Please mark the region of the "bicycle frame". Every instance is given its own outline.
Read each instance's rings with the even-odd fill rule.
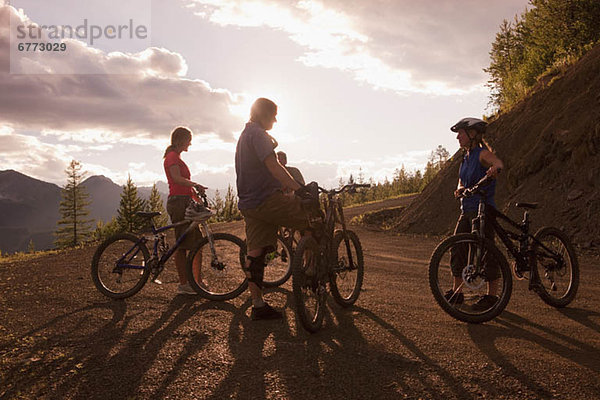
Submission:
[[[493,213],[495,218],[487,222],[486,217],[485,190],[479,189],[474,191],[480,195],[477,219],[476,217],[472,223],[472,232],[482,239],[485,238],[485,227],[486,223],[490,223],[503,244],[515,260],[518,266],[524,270],[528,265],[531,276],[528,288],[532,289],[538,284],[539,278],[537,270],[531,261],[531,244],[534,243],[543,248],[556,262],[563,262],[562,257],[546,246],[529,233],[530,224],[528,211],[524,212],[523,220],[520,224],[512,220],[507,216],[494,208]],[[505,221],[521,232],[509,231],[501,226],[497,219]],[[481,265],[481,260],[482,254],[477,254],[477,265]],[[519,242],[521,248],[517,248],[513,241]]]
[[[340,224],[342,228],[343,236],[346,245],[348,260],[351,269],[356,269],[352,253],[351,253],[344,214],[342,201],[339,199],[338,195],[350,187],[365,187],[370,185],[346,185],[338,190],[327,190],[319,187],[319,190],[327,194],[327,198],[325,206],[324,231],[325,241],[322,237],[320,241],[319,240],[321,253],[324,254],[327,266],[331,266],[329,261],[331,251],[330,247],[333,241],[336,222]]]
[[[154,241],[152,248],[152,255],[151,259],[157,260],[158,273],[162,271],[162,267],[179,247],[191,231],[201,225],[208,239],[213,258],[213,262],[217,259],[212,234],[206,221],[183,220],[176,223],[157,228],[149,217],[150,226]],[[176,241],[175,244],[159,256],[159,245],[164,239],[164,232],[186,224],[190,224],[184,232]],[[145,236],[141,236],[134,246],[117,261],[116,268],[145,269],[145,266],[139,266],[126,264],[122,264],[123,260],[128,257],[133,249],[138,248],[132,257],[135,257],[139,251],[139,243],[146,244],[150,239]],[[202,196],[206,206],[206,198]]]

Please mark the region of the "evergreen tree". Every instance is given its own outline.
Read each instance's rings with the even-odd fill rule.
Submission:
[[[159,212],[162,214],[153,218],[155,226],[163,226],[167,225],[169,221],[168,216],[164,207],[164,203],[162,197],[155,184],[153,184],[150,195],[149,200],[147,204],[147,211],[155,212]]]
[[[436,158],[436,164],[438,171],[441,170],[441,169],[448,159],[450,155],[448,151],[441,145],[437,145],[439,146],[433,152]]]
[[[115,234],[121,231],[114,216],[109,222],[105,223],[101,220],[97,221],[96,226],[94,233],[94,239],[99,240],[103,240],[114,234]]]
[[[116,220],[120,231],[136,232],[142,230],[145,226],[145,221],[141,218],[135,216],[135,212],[142,211],[146,208],[146,201],[145,201],[139,197],[136,185],[132,181],[129,175],[126,183],[123,187],[123,191],[121,195],[120,204],[117,213],[117,218]]]
[[[491,104],[501,109],[509,108],[527,94],[544,75],[550,77],[561,71],[567,65],[574,61],[600,40],[600,2],[596,0],[530,0],[531,9],[525,11],[511,23],[506,20],[501,24],[490,52],[490,66],[484,70],[491,76],[488,84],[492,91],[490,99]]]
[[[35,246],[33,240],[34,239],[30,239],[28,246],[28,253],[33,254],[35,251]]]
[[[219,190],[215,190],[215,196],[213,200],[213,204],[212,207],[216,214],[215,213],[215,218],[217,222],[225,221],[224,220],[224,203],[223,199],[220,194]]]
[[[237,206],[236,195],[231,185],[228,185],[228,189],[225,198],[223,217],[225,221],[229,221],[236,220],[241,218],[241,214]]]
[[[82,165],[73,159],[65,171],[67,175],[67,183],[61,192],[61,200],[59,207],[61,218],[58,222],[58,227],[55,233],[55,245],[58,247],[66,247],[75,246],[91,238],[91,229],[89,225],[92,221],[86,218],[89,214],[89,197],[85,189],[81,184],[85,173],[81,171]]]

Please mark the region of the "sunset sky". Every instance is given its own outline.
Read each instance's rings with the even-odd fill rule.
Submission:
[[[189,152],[181,155],[192,171],[193,179],[216,190],[236,181],[233,166],[235,142],[248,118],[250,105],[256,97],[269,97],[279,105],[278,122],[271,132],[288,156],[289,164],[301,168],[306,178],[330,187],[362,168],[364,175],[379,180],[392,177],[394,169],[404,166],[409,170],[423,169],[432,150],[441,144],[453,154],[459,147],[449,127],[462,117],[489,114],[485,68],[489,63],[489,49],[501,22],[525,11],[527,0],[327,0],[319,1],[249,0],[182,0],[80,1],[0,0],[0,170],[13,169],[33,177],[62,185],[65,180],[64,169],[71,159],[80,160],[89,175],[103,174],[121,185],[129,173],[136,184],[145,186],[164,179],[162,156],[173,127],[187,125],[195,132]],[[84,19],[112,33],[109,25],[132,22],[148,29],[144,38],[99,38],[92,44],[65,38],[68,51],[47,53],[17,51],[16,25],[81,25]]]

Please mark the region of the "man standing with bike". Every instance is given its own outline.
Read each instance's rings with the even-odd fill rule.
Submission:
[[[278,227],[283,226],[299,229],[308,229],[308,218],[302,207],[300,199],[293,195],[286,195],[283,191],[296,191],[302,187],[279,162],[274,150],[278,143],[266,132],[271,129],[276,121],[277,105],[269,99],[259,97],[251,107],[250,120],[241,134],[236,147],[235,162],[237,191],[239,199],[238,207],[244,218],[245,224],[248,255],[244,268],[248,280],[253,304],[251,316],[253,320],[282,318],[282,313],[264,302],[262,290],[265,264],[265,256],[276,244]]]
[[[487,125],[485,121],[475,118],[464,118],[451,127],[451,131],[456,132],[460,147],[466,151],[460,167],[458,186],[455,192],[455,197],[460,197],[464,190],[473,186],[486,175],[493,180],[503,167],[502,161],[484,145],[483,138]],[[453,289],[446,292],[446,299],[454,304],[460,304],[465,300],[460,288],[463,282],[461,265],[465,265],[466,251],[454,251],[451,256],[452,272],[454,278]],[[480,194],[466,198],[461,198],[461,213],[455,229],[454,234],[471,232],[473,220],[477,215]],[[487,279],[488,293],[480,298],[478,302],[472,306],[476,309],[485,310],[493,306],[498,300],[498,269],[493,266],[489,266]],[[495,209],[496,207],[494,200],[496,181],[492,180],[486,191],[485,203]],[[494,237],[494,231],[491,222],[485,225],[485,236],[492,241]],[[493,211],[488,215],[493,219]]]

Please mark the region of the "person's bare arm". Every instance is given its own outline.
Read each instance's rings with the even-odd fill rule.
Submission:
[[[275,152],[265,158],[264,163],[267,168],[274,177],[281,183],[284,188],[288,188],[294,191],[301,187],[278,161]]]
[[[181,176],[180,169],[178,165],[171,165],[169,168],[170,175],[175,184],[183,186],[191,187],[195,187],[199,189],[201,193],[207,188],[203,186]]]
[[[460,179],[458,181],[457,188],[454,193],[455,198],[458,198],[462,193],[465,189],[465,188]]]
[[[482,165],[487,168],[486,175],[492,178],[496,178],[500,170],[504,168],[503,163],[493,152],[483,149],[480,154],[479,160]]]

